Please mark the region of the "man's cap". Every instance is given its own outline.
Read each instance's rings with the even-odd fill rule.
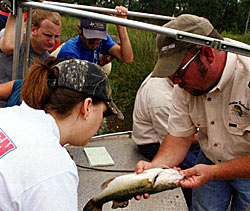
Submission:
[[[80,25],[81,28],[83,32],[85,38],[90,39],[102,39],[107,40],[106,29],[106,24],[105,22],[96,20],[90,19],[81,18]]]
[[[184,58],[187,51],[190,47],[194,46],[194,44],[186,42],[182,42],[175,39],[162,34],[158,34],[156,39],[156,43],[158,54],[158,59],[153,71],[152,76],[155,77],[167,77],[173,75],[177,70],[180,66]],[[204,18],[193,15],[188,14],[184,14],[179,16],[175,19],[162,26],[164,27],[200,35],[207,36],[212,32],[214,28],[208,20]]]
[[[53,87],[57,86],[59,87],[63,87],[83,93],[91,97],[95,97],[104,101],[108,107],[108,109],[105,113],[106,116],[111,114],[115,114],[119,119],[123,120],[124,118],[123,114],[117,107],[113,101],[111,95],[111,88],[107,77],[100,66],[90,62],[84,60],[74,59],[66,60],[57,64],[52,68],[58,68],[59,72],[59,76],[57,80],[53,79],[49,79],[48,82],[49,87]]]

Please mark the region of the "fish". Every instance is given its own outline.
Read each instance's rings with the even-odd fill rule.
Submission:
[[[138,195],[142,195],[146,193],[152,194],[161,192],[166,190],[170,190],[176,188],[180,186],[180,181],[185,178],[175,169],[169,168],[166,169],[164,168],[152,168],[145,171],[139,174],[135,173],[136,172],[118,176],[108,180],[102,184],[101,189],[102,189],[99,195],[90,199],[87,203],[83,208],[83,211],[101,211],[104,204],[110,201],[114,201],[113,202],[112,208],[115,209],[119,207],[121,208],[128,206],[128,201],[134,197]]]

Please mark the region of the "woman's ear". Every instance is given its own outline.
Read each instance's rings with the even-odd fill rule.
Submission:
[[[206,59],[210,64],[213,63],[214,59],[214,54],[212,48],[207,47],[203,46],[201,51],[203,56],[205,56]]]
[[[93,106],[92,101],[92,99],[91,98],[87,98],[83,101],[81,109],[81,113],[83,117],[83,119],[86,119],[84,120],[88,119],[88,116],[92,109],[92,104]]]

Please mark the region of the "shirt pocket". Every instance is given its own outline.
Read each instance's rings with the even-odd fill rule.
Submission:
[[[240,106],[235,106],[232,108],[230,108],[228,122],[228,127],[229,133],[236,135],[242,135],[246,137],[246,139],[250,141],[250,112],[246,110],[242,111],[243,109],[240,108]]]

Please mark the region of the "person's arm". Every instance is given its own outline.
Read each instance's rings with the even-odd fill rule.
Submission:
[[[181,181],[181,186],[185,188],[194,188],[198,187],[207,182],[211,180],[215,180],[236,179],[249,179],[250,177],[250,167],[249,169],[248,164],[250,161],[250,154],[249,154],[236,159],[231,160],[226,162],[214,165],[208,165],[200,164],[193,167],[189,169],[183,170],[179,172],[185,176],[185,180]]]
[[[173,136],[170,134],[168,134],[163,141],[160,147],[158,152],[154,158],[151,162],[141,161],[139,161],[136,165],[136,172],[141,174],[144,170],[156,167],[163,166],[174,167],[176,166],[183,161],[188,152],[189,149],[193,141],[194,137],[193,135],[186,137],[177,137]]]
[[[126,27],[124,26],[117,25],[117,30],[119,34],[120,41],[120,45],[114,45],[110,50],[109,48],[109,53],[110,53],[120,60],[124,62],[124,63],[128,63],[133,62],[133,51],[128,35]],[[115,14],[111,14],[109,15],[114,16],[127,19],[126,18],[128,17],[126,16],[128,9],[122,6],[116,6],[115,10],[116,9],[120,14],[119,15]]]
[[[0,99],[2,100],[6,100],[10,97],[12,90],[14,82],[14,80],[4,83],[0,84]]]
[[[7,54],[12,54],[14,53],[15,37],[16,20],[16,16],[14,16],[11,14],[10,14],[7,21],[5,29],[4,34],[0,39],[0,47],[1,51],[2,51]],[[20,40],[20,44],[22,43],[23,37],[24,27],[22,27],[21,37]]]

